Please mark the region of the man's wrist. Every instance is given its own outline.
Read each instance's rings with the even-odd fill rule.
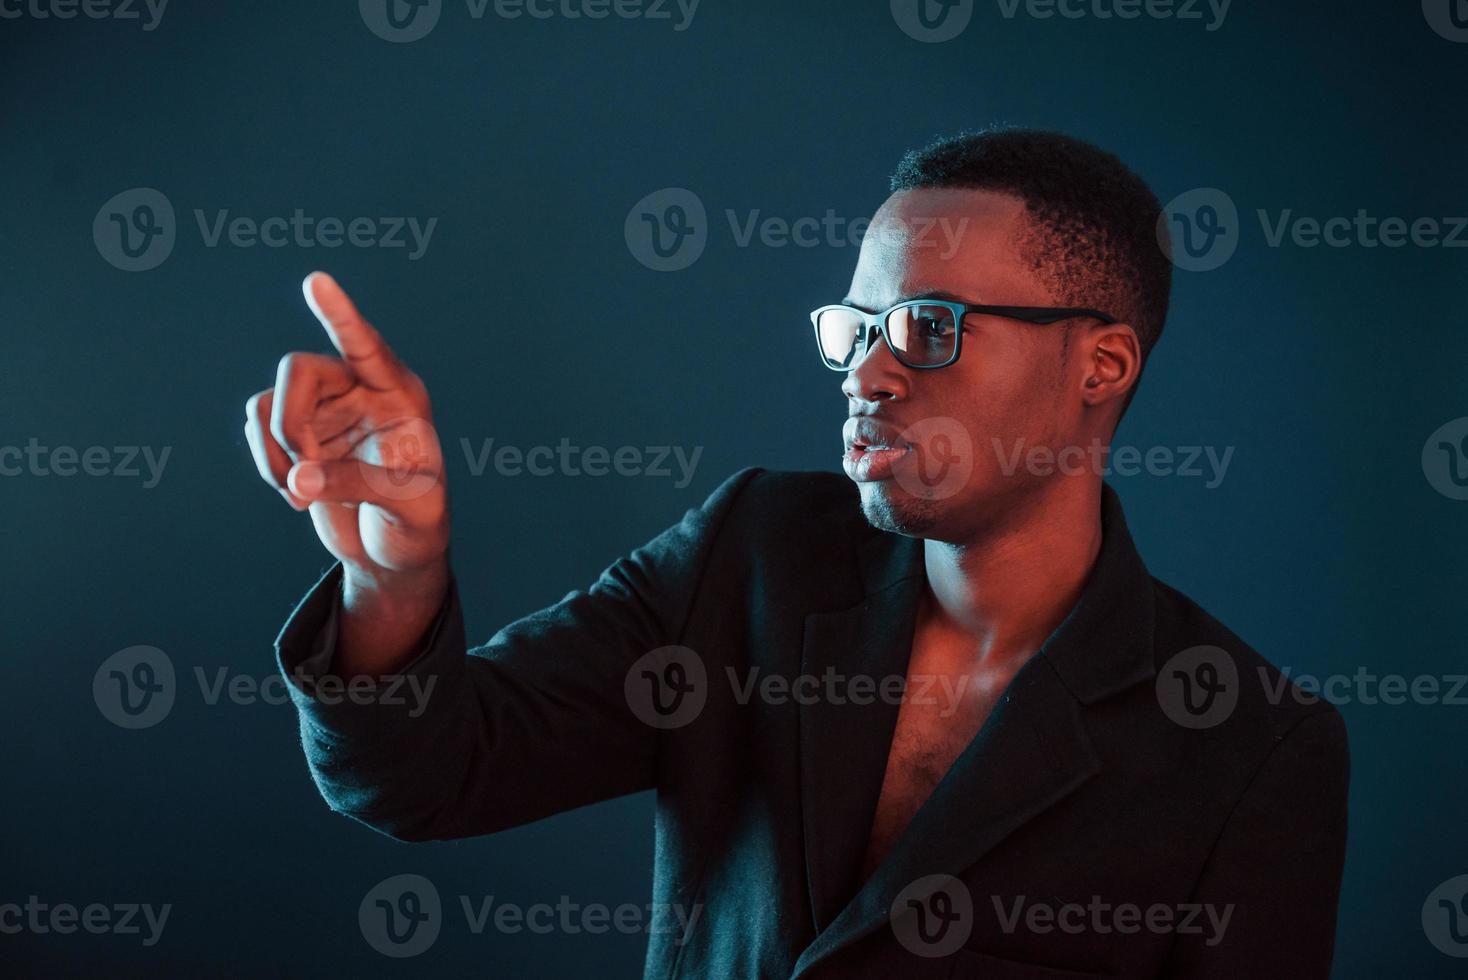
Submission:
[[[421,568],[409,570],[393,570],[378,568],[368,568],[344,562],[342,582],[343,596],[349,605],[354,599],[376,605],[395,606],[416,606],[431,602],[436,607],[440,604],[447,586],[449,575],[447,556],[443,555],[432,563]]]
[[[441,561],[420,571],[363,574],[346,565],[342,583],[342,618],[339,637],[338,662],[341,673],[348,675],[380,675],[399,670],[418,655],[424,639],[443,605],[449,585],[449,568],[446,556]]]

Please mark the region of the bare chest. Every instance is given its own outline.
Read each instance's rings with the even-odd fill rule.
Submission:
[[[869,875],[984,724],[1014,672],[975,670],[972,647],[919,628],[914,637],[903,702],[900,707],[864,863]]]

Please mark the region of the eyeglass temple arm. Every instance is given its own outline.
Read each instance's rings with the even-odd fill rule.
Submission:
[[[1087,308],[1066,308],[966,305],[965,312],[970,312],[1001,316],[1038,324],[1052,324],[1061,320],[1077,317],[1094,317],[1108,324],[1117,323],[1117,319],[1099,311]]]

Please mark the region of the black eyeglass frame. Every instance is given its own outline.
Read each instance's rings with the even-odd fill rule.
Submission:
[[[906,307],[937,306],[949,309],[953,313],[956,332],[952,354],[946,361],[933,364],[910,364],[889,340],[888,346],[897,362],[913,370],[939,369],[955,363],[961,354],[963,317],[971,313],[997,316],[1040,325],[1049,325],[1069,318],[1092,317],[1108,324],[1119,322],[1116,318],[1094,309],[1082,308],[1008,306],[985,305],[934,299],[916,299],[902,302],[880,313],[871,313],[843,304],[831,304],[812,311],[810,315],[822,363],[831,370],[844,373],[854,370],[856,365],[844,366],[833,365],[824,353],[819,326],[820,315],[833,310],[843,310],[857,315],[863,319],[862,332],[856,337],[853,353],[860,347],[863,358],[869,352],[879,334],[885,336],[887,318],[895,311]]]

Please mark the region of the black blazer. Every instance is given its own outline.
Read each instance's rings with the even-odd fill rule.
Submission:
[[[1015,677],[1000,703],[869,880],[860,871],[900,700],[852,680],[904,677],[924,575],[921,540],[872,530],[859,511],[856,488],[843,475],[743,469],[679,522],[605,571],[594,585],[504,628],[467,655],[459,598],[453,588],[420,656],[404,672],[436,683],[425,707],[310,696],[310,679],[329,672],[340,600],[339,565],[305,597],[277,639],[312,773],[329,806],[397,839],[421,841],[481,835],[636,790],[657,791],[653,903],[700,913],[686,941],[673,929],[650,936],[645,978],[988,977],[1316,978],[1328,976],[1346,831],[1347,742],[1340,714],[1326,702],[1302,703],[1274,668],[1186,597],[1150,577],[1132,544],[1115,492],[1104,489],[1102,551],[1075,610]],[[748,679],[797,682],[786,696],[749,694]],[[652,693],[671,714],[650,713]]]

